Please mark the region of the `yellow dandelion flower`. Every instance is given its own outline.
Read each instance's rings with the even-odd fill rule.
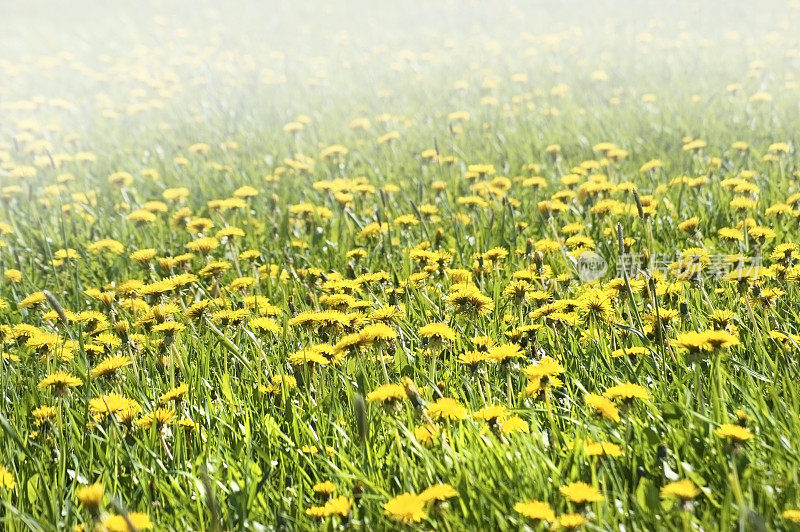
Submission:
[[[371,392],[367,394],[367,402],[389,402],[402,400],[406,398],[406,393],[403,385],[390,383],[391,384],[385,384],[380,386]]]
[[[489,423],[493,423],[506,417],[510,414],[508,410],[504,405],[489,405],[478,410],[473,413],[473,417],[484,420]]]
[[[99,507],[102,502],[104,491],[104,486],[100,483],[96,483],[91,485],[79,487],[76,491],[76,496],[79,502],[85,507],[91,511]]]
[[[455,340],[455,332],[447,325],[443,323],[431,323],[421,327],[418,331],[420,337],[432,339],[437,339],[443,341],[450,341]]]
[[[671,497],[685,500],[692,499],[699,495],[700,491],[690,479],[683,479],[682,480],[670,482],[661,488],[660,493],[662,498],[669,498]]]
[[[0,465],[0,488],[6,489],[8,490],[12,489],[16,486],[16,482],[14,477],[12,473],[4,466]]]
[[[425,502],[444,501],[450,498],[457,497],[459,493],[449,484],[441,483],[429,487],[421,492],[419,495]]]
[[[604,500],[604,496],[594,487],[588,484],[581,482],[575,482],[561,487],[559,490],[564,497],[571,502],[581,504],[592,502],[598,502]]]
[[[517,502],[514,506],[514,510],[529,519],[540,521],[555,522],[556,518],[553,510],[549,503],[540,501]]]
[[[62,371],[52,373],[39,381],[38,386],[40,388],[52,387],[54,389],[54,393],[63,393],[69,388],[77,387],[83,384],[82,380],[69,373]]]
[[[95,366],[90,372],[92,378],[108,377],[116,373],[120,369],[129,365],[133,364],[131,357],[120,355],[106,358]]]
[[[564,514],[558,517],[557,523],[559,527],[569,529],[573,529],[578,528],[588,523],[588,519],[582,515],[577,513],[571,513],[567,514]]]
[[[159,401],[162,405],[172,401],[178,401],[182,399],[189,391],[189,387],[186,383],[182,383],[166,392],[160,396]]]
[[[620,422],[619,412],[616,405],[609,399],[601,395],[593,394],[586,394],[585,399],[586,403],[602,416],[615,422]]]
[[[610,387],[603,393],[608,399],[622,399],[626,400],[639,399],[648,399],[650,396],[649,392],[643,387],[629,382],[628,382]]]
[[[154,426],[160,428],[171,424],[176,416],[176,412],[169,408],[159,408],[154,411],[147,413],[136,423],[141,427],[149,429]]]
[[[427,406],[427,412],[430,417],[435,420],[448,420],[452,421],[465,419],[468,413],[467,409],[456,400],[452,398],[442,397]]]
[[[131,529],[130,525],[133,525],[134,530],[151,530],[154,526],[149,516],[143,513],[135,512],[129,512],[126,516],[118,515],[112,515],[108,516],[102,520],[102,527],[108,532],[129,532]]]
[[[427,501],[417,494],[413,493],[404,493],[393,498],[384,504],[384,511],[389,518],[400,523],[414,523],[419,522],[426,518],[425,506]]]
[[[755,436],[745,427],[734,424],[723,424],[713,432],[720,438],[736,442],[744,442],[753,439]]]

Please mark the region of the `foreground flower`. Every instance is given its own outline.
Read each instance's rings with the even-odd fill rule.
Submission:
[[[115,374],[117,370],[132,364],[134,364],[130,357],[121,355],[119,356],[113,356],[105,359],[96,365],[90,372],[91,378],[109,377]]]
[[[161,404],[165,404],[171,401],[179,401],[189,392],[189,388],[187,384],[183,383],[171,389],[165,393],[160,396],[159,401]]]
[[[298,350],[289,356],[287,360],[289,364],[295,367],[306,365],[310,368],[317,366],[323,367],[329,365],[330,361],[316,349],[312,347],[312,348]]]
[[[610,323],[616,319],[616,313],[610,297],[608,293],[601,290],[591,289],[582,295],[577,302],[577,309],[579,314],[584,322],[589,322]]]
[[[7,469],[3,466],[0,466],[0,488],[7,489],[12,489],[16,486],[16,482],[14,477],[12,473]]]
[[[385,384],[380,386],[371,392],[367,394],[367,402],[384,402],[382,403],[398,401],[405,399],[406,395],[404,385],[391,383],[389,384]]]
[[[321,518],[336,515],[343,517],[347,517],[350,513],[352,505],[352,500],[345,496],[340,496],[329,500],[322,506],[314,506],[306,509],[306,514],[315,517]]]
[[[502,435],[510,435],[516,433],[529,433],[530,428],[527,422],[519,416],[513,415],[501,421],[498,427]]]
[[[622,456],[623,452],[621,446],[608,442],[596,442],[590,439],[583,441],[583,450],[587,456],[607,456],[613,458]],[[571,451],[579,442],[568,442],[567,446]]]
[[[497,363],[505,363],[517,359],[525,358],[525,355],[518,344],[500,344],[500,345],[494,346],[488,348],[487,358]]]
[[[558,521],[558,525],[563,528],[572,529],[580,527],[587,523],[588,523],[588,519],[580,514],[576,513],[571,513],[559,516]]]
[[[431,323],[421,327],[419,330],[419,337],[426,338],[432,341],[444,342],[454,340],[456,336],[454,331],[447,325],[443,323]]]
[[[477,287],[468,283],[454,285],[451,289],[451,293],[447,298],[448,303],[453,306],[456,312],[466,314],[472,316],[484,316],[490,313],[494,308],[493,298],[483,295]]]
[[[330,481],[325,481],[316,484],[312,486],[312,491],[318,494],[329,495],[333,493],[336,489],[336,485]]]
[[[140,412],[141,408],[138,402],[115,393],[94,397],[89,400],[89,410],[97,422],[101,420],[108,414],[115,414],[118,419],[123,422],[128,423],[132,421],[134,416]]]
[[[544,356],[537,364],[528,366],[522,370],[525,377],[532,380],[537,379],[546,379],[563,374],[565,371],[562,365],[554,359],[548,356]]]
[[[59,371],[51,374],[41,380],[38,384],[38,388],[52,387],[54,395],[63,395],[70,388],[81,386],[84,382],[82,380],[69,373],[63,371]]]
[[[604,496],[594,487],[588,484],[581,482],[575,482],[560,488],[560,493],[571,502],[581,504],[592,502],[598,502],[604,500]]]
[[[426,502],[439,502],[444,501],[449,498],[458,497],[458,492],[449,484],[442,483],[431,486],[418,495]]]
[[[102,502],[104,491],[104,486],[100,483],[96,483],[91,485],[81,487],[76,490],[76,497],[81,504],[91,512],[95,512]]]
[[[129,532],[131,529],[130,525],[133,525],[133,530],[151,530],[154,525],[147,514],[136,512],[130,512],[124,517],[121,515],[114,515],[106,517],[102,522],[102,526],[109,532]]]
[[[438,427],[425,424],[415,427],[414,434],[415,439],[422,445],[429,448],[435,443],[435,439],[440,433]]]
[[[325,505],[328,515],[338,515],[342,517],[346,517],[349,515],[352,504],[352,500],[345,496],[341,496],[330,499]]]
[[[756,437],[745,427],[734,424],[724,424],[715,430],[715,434],[721,438],[736,442],[742,442],[747,441]]]
[[[729,332],[724,330],[710,330],[705,332],[707,342],[710,344],[713,350],[726,349],[737,345],[740,343],[737,337]]]
[[[729,332],[724,330],[710,330],[701,332],[691,331],[679,335],[675,340],[675,344],[684,350],[690,353],[712,352],[721,349],[725,349],[739,344],[738,338]]]
[[[642,399],[648,399],[650,396],[648,391],[642,386],[627,382],[622,384],[610,387],[606,391],[604,395],[610,399],[615,399],[617,398],[625,400]]]
[[[612,357],[616,358],[620,358],[626,356],[638,356],[647,355],[651,352],[648,348],[637,346],[632,347],[624,348],[617,349],[612,352]]]
[[[465,419],[468,413],[467,409],[456,400],[452,398],[443,397],[438,399],[427,407],[427,412],[430,417],[435,420],[450,420],[452,421]]]
[[[514,509],[515,511],[532,520],[539,520],[551,522],[555,522],[555,515],[549,503],[540,501],[530,501],[526,502],[519,502],[514,505]]]
[[[617,406],[609,399],[601,395],[593,394],[586,394],[585,399],[586,403],[591,407],[599,414],[606,418],[618,423],[620,420],[619,412]]]
[[[425,506],[427,501],[419,495],[414,493],[405,493],[395,497],[384,504],[385,513],[393,520],[403,523],[413,523],[418,522],[426,517]]]
[[[506,407],[502,405],[490,405],[485,407],[484,407],[473,413],[473,417],[485,421],[487,425],[482,429],[481,433],[484,434],[489,429],[495,431],[501,429],[501,423],[508,417],[510,413]]]
[[[175,411],[168,408],[159,408],[146,414],[136,423],[141,427],[149,429],[153,426],[161,428],[170,424],[174,419],[176,415]]]
[[[660,493],[662,498],[677,498],[685,500],[692,499],[699,495],[700,491],[690,479],[682,479],[682,480],[671,482],[661,488]]]

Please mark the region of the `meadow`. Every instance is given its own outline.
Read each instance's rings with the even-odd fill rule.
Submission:
[[[800,165],[800,2],[730,3],[456,1],[424,2],[108,2],[7,2],[0,10],[0,528],[11,531],[266,530],[800,530]]]

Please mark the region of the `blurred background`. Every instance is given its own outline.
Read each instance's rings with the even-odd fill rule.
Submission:
[[[70,116],[77,131],[125,132],[132,128],[160,128],[189,141],[198,125],[206,124],[205,141],[225,140],[247,129],[251,135],[264,131],[260,124],[293,122],[301,113],[323,123],[333,117],[343,128],[324,132],[310,127],[301,140],[309,145],[334,142],[354,119],[371,114],[400,116],[396,129],[412,120],[423,133],[419,148],[429,147],[431,137],[447,132],[449,113],[477,105],[486,112],[474,122],[479,129],[500,120],[508,127],[529,129],[533,150],[553,142],[586,150],[624,110],[633,151],[651,135],[673,138],[677,150],[682,136],[703,136],[703,120],[697,120],[698,110],[730,125],[731,139],[761,125],[757,134],[787,139],[797,105],[782,105],[783,121],[758,101],[795,98],[800,45],[797,38],[798,2],[598,2],[450,1],[418,3],[356,0],[347,2],[234,2],[223,6],[216,2],[4,2],[0,10],[0,109],[8,116],[25,120],[37,115],[30,107],[54,106],[48,121]],[[0,124],[5,141],[19,131],[14,119]],[[552,138],[537,137],[537,131],[546,126]],[[188,132],[179,124],[192,124]]]

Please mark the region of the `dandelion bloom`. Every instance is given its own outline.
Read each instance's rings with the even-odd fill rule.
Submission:
[[[148,413],[141,418],[137,423],[141,427],[150,429],[153,425],[159,428],[169,425],[174,419],[176,415],[175,411],[171,409],[162,407]]]
[[[317,366],[327,366],[331,362],[321,353],[312,347],[313,348],[304,349],[297,351],[287,358],[288,363],[293,366],[300,366],[305,365],[310,367]]]
[[[130,512],[124,517],[121,515],[111,515],[103,519],[102,526],[109,532],[129,532],[131,529],[128,523],[132,524],[135,530],[150,530],[154,526],[149,516],[143,513],[135,512]]]
[[[441,341],[455,340],[455,333],[448,325],[441,323],[431,323],[421,327],[418,332],[420,337],[432,339],[437,339]]]
[[[423,520],[426,516],[425,506],[427,501],[417,494],[413,493],[404,493],[393,498],[384,504],[385,513],[393,520],[403,523],[415,523]]]
[[[182,399],[189,391],[189,387],[187,384],[183,383],[171,389],[165,393],[160,396],[159,401],[161,404],[165,404],[171,401],[178,401]]]
[[[64,392],[69,388],[81,386],[84,382],[82,380],[69,373],[62,371],[55,372],[40,380],[38,384],[39,388],[51,387],[58,393]]]
[[[13,283],[19,283],[23,279],[23,275],[21,271],[14,269],[7,269],[4,273],[4,277],[9,281]]]
[[[347,517],[350,513],[353,501],[349,498],[345,496],[333,497],[324,504],[323,509],[326,516],[335,515],[342,517]]]
[[[472,315],[483,316],[489,314],[494,308],[494,304],[492,298],[486,296],[474,285],[465,283],[455,285],[451,288],[451,292],[447,299],[448,303],[454,307],[456,312]]]
[[[560,488],[561,494],[571,502],[582,504],[592,502],[598,502],[604,500],[604,496],[594,487],[588,484],[581,482],[574,482]]]
[[[96,509],[101,504],[104,493],[104,486],[100,483],[96,483],[91,485],[81,487],[76,490],[76,497],[81,504],[88,509]]]
[[[529,379],[554,377],[563,374],[565,370],[559,362],[549,356],[544,356],[537,364],[528,366],[523,369],[523,374]]]
[[[487,355],[488,359],[498,363],[502,363],[517,359],[525,358],[525,353],[522,351],[520,346],[516,344],[500,344],[500,345],[489,347]]]
[[[449,498],[458,497],[458,492],[449,484],[441,483],[432,486],[422,491],[419,495],[421,498],[427,502],[436,501],[443,501]]]
[[[397,332],[386,324],[378,322],[367,326],[359,332],[359,338],[363,341],[369,344],[380,342],[387,342],[397,338]]]
[[[433,446],[436,437],[439,433],[439,428],[433,425],[426,424],[415,427],[414,434],[415,439],[422,445],[429,448]]]
[[[468,351],[458,356],[457,362],[462,365],[475,369],[479,366],[483,364],[494,362],[487,352],[479,351]]]
[[[514,509],[515,511],[532,520],[538,520],[550,522],[555,522],[556,518],[553,510],[548,502],[535,501],[519,502],[514,505]]]
[[[120,369],[134,363],[129,356],[117,355],[119,356],[113,356],[105,359],[95,366],[90,372],[92,378],[108,377],[113,375]]]
[[[584,443],[583,449],[588,456],[606,456],[614,458],[621,456],[623,452],[620,446],[609,442],[595,442],[588,438]],[[575,442],[568,442],[568,448],[572,449],[575,445]]]
[[[695,353],[710,352],[728,348],[738,345],[739,341],[736,336],[725,330],[708,330],[700,332],[691,331],[680,334],[675,340],[676,345],[690,353]]]
[[[557,522],[560,527],[568,529],[572,529],[580,527],[588,523],[588,519],[582,515],[577,513],[571,513],[567,514],[564,514],[559,517]]]
[[[609,398],[596,394],[586,394],[585,399],[586,403],[602,416],[615,422],[619,422],[620,420],[619,412],[617,407]]]
[[[617,349],[612,352],[612,357],[616,358],[620,358],[624,356],[636,356],[647,355],[651,352],[648,348],[637,346],[632,347],[624,348]]]
[[[502,405],[489,405],[473,413],[473,417],[477,419],[481,419],[489,423],[493,423],[508,416],[509,412],[507,408]]]
[[[674,343],[684,350],[690,353],[697,353],[706,352],[711,350],[711,345],[705,335],[702,333],[694,331],[690,331],[681,334],[675,339]]]
[[[439,420],[450,420],[452,421],[465,419],[468,413],[467,409],[456,400],[452,398],[443,397],[428,405],[427,412],[432,419]]]
[[[7,489],[12,489],[16,486],[16,482],[14,477],[12,473],[7,469],[3,466],[0,465],[0,488]]]
[[[312,491],[322,494],[329,495],[335,491],[336,487],[334,483],[330,481],[325,481],[316,484],[312,487]]]
[[[602,290],[592,289],[583,294],[578,300],[577,305],[578,313],[584,321],[589,321],[594,320],[601,323],[608,323],[613,322],[616,318],[616,313],[610,297],[608,293]]]
[[[686,500],[694,498],[699,495],[700,491],[693,482],[687,479],[682,479],[682,480],[671,482],[661,488],[660,493],[662,498],[668,498],[672,497]]]
[[[380,386],[371,392],[367,394],[367,402],[387,402],[398,401],[406,398],[406,393],[403,385],[390,383],[391,384],[385,384]]]
[[[723,424],[714,431],[717,436],[723,439],[727,439],[736,442],[742,442],[747,441],[756,437],[745,427],[734,424]]]
[[[604,394],[608,398],[613,399],[618,398],[626,400],[639,399],[648,399],[650,396],[649,392],[642,386],[627,382],[625,383],[613,386],[607,389]]]

